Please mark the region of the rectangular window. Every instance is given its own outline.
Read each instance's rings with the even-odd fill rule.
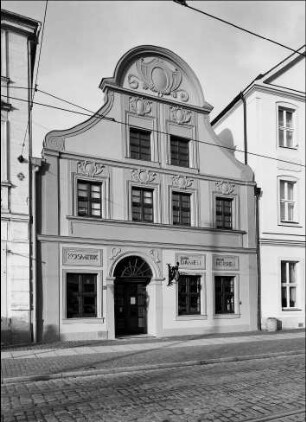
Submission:
[[[216,200],[216,226],[217,228],[226,229],[232,229],[232,199],[230,198],[225,198],[217,197]]]
[[[200,288],[201,290],[200,278],[199,276],[185,275],[180,275],[178,282],[178,315],[191,315],[200,314]]]
[[[280,218],[282,222],[291,222],[295,221],[295,182],[281,180],[280,183]]]
[[[172,192],[172,204],[173,224],[176,225],[185,225],[190,226],[191,224],[191,213],[190,194],[176,192]]]
[[[296,308],[296,288],[297,290],[296,269],[297,263],[289,261],[281,261],[281,291],[282,307],[283,309],[290,308]]]
[[[85,181],[77,180],[77,206],[78,216],[94,217],[98,218],[102,216],[101,203],[101,183],[97,183]]]
[[[286,108],[280,107],[279,106],[278,113],[278,124],[279,146],[283,147],[292,148],[293,148],[293,140],[294,130],[293,123],[294,111]]]
[[[215,276],[215,314],[225,314],[234,313],[234,277],[230,276]]]
[[[151,161],[151,132],[149,131],[134,128],[130,128],[130,157],[134,159],[149,161]]]
[[[153,222],[154,218],[153,211],[153,190],[133,187],[132,190],[132,220],[134,221]]]
[[[97,274],[84,274],[68,273],[67,276],[67,318],[78,318],[97,317]]]
[[[189,159],[189,140],[184,138],[172,135],[170,135],[170,140],[171,160],[171,164],[174,165],[184,167],[188,167],[190,166]]]

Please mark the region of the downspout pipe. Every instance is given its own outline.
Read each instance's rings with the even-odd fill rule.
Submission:
[[[246,100],[244,95],[243,92],[240,92],[240,97],[242,101],[243,105],[243,119],[244,137],[244,164],[248,165],[248,151],[247,132],[247,109]]]
[[[258,330],[261,330],[261,316],[262,318],[261,311],[261,267],[260,244],[260,237],[259,216],[259,212],[260,198],[262,194],[261,188],[260,188],[256,185],[254,189],[255,189],[255,208],[256,230],[256,235],[257,269],[257,278],[258,282],[257,291],[257,326]]]

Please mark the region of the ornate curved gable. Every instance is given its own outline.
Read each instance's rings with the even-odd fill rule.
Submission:
[[[139,46],[128,51],[119,61],[114,74],[114,78],[106,78],[101,81],[100,88],[104,90],[109,86],[115,86],[143,95],[148,95],[189,105],[196,106],[210,110],[213,108],[204,100],[202,88],[196,75],[185,61],[171,51],[160,47],[152,46]]]

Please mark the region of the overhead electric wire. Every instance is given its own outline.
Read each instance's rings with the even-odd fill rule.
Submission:
[[[91,118],[96,118],[101,120],[105,120],[130,127],[128,123],[123,122],[111,117],[108,117],[98,112],[90,114],[73,110],[66,109],[61,107],[58,107],[47,104],[36,102],[32,103],[41,106],[68,112],[80,115],[87,116]],[[306,167],[304,164],[298,163],[269,156],[253,152],[247,151],[247,154],[263,158],[294,165],[304,167]],[[213,147],[217,147],[229,150],[233,152],[240,152],[245,153],[245,151],[241,149],[230,147],[223,145],[213,144],[207,141],[190,138],[190,140],[200,144],[205,144]],[[9,96],[2,95],[4,97],[13,99],[17,101],[26,102],[30,101],[23,99]],[[170,134],[168,132],[152,129],[152,132],[168,135]],[[144,128],[134,125],[133,127],[142,129]],[[57,97],[58,99],[61,97]]]
[[[209,17],[214,19],[231,26],[242,31],[272,43],[282,47],[293,52],[305,57],[305,53],[300,53],[299,51],[285,45],[279,42],[267,37],[261,35],[255,32],[249,30],[238,25],[221,18],[193,7],[188,4],[185,0],[173,0],[173,2],[202,14]]]

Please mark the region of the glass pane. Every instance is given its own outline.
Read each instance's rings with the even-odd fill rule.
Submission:
[[[79,189],[78,193],[78,197],[85,198],[89,197],[88,196],[87,190],[85,191],[80,191]]]
[[[100,192],[100,185],[96,185],[92,184],[91,187],[91,191],[94,192]]]
[[[288,182],[287,181],[288,195],[288,200],[293,200],[293,193],[294,187],[294,183]]]
[[[281,281],[282,283],[286,283],[287,277],[286,269],[287,267],[287,263],[285,261],[281,261]]]
[[[294,204],[292,203],[288,203],[288,221],[294,221]]]
[[[281,202],[280,205],[280,211],[281,221],[285,221],[286,219],[285,207],[285,203],[283,202]]]
[[[293,145],[293,133],[292,131],[288,131],[286,132],[287,136],[287,147],[291,147],[292,149]]]
[[[100,210],[92,210],[92,216],[100,217],[101,213]]]
[[[290,307],[296,307],[296,287],[290,287]]]
[[[286,287],[282,287],[282,307],[285,308],[287,307],[287,289]]]
[[[293,126],[293,112],[289,111],[287,111],[286,114],[286,127],[292,128]]]
[[[279,126],[283,126],[284,124],[283,113],[283,109],[279,109],[278,112]]]
[[[295,273],[296,264],[292,262],[290,262],[289,265],[289,282],[291,283],[295,283],[296,280]]]
[[[280,146],[284,146],[284,131],[281,129],[279,129],[279,144]]]
[[[280,181],[280,197],[281,199],[285,199],[285,183],[284,181]]]

